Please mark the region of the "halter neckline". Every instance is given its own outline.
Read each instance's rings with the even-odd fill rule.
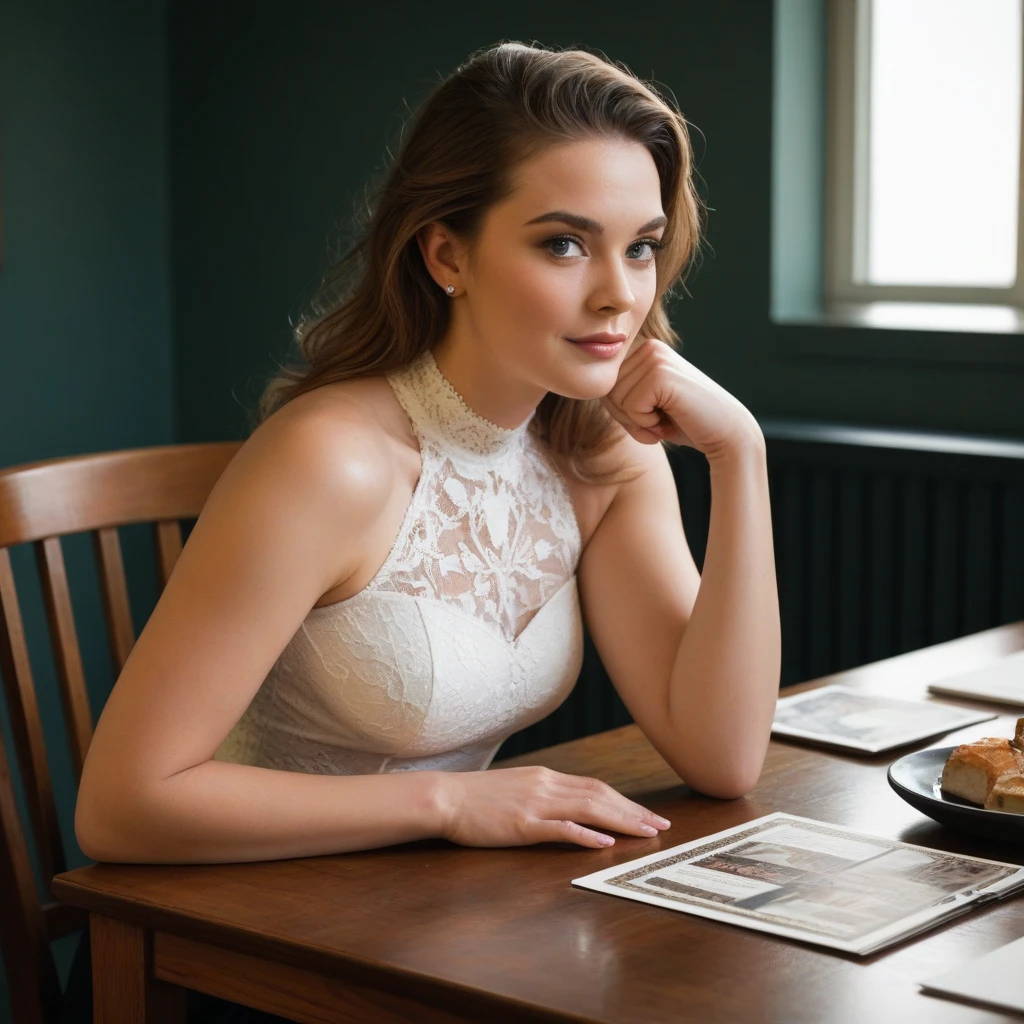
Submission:
[[[455,447],[476,455],[494,456],[522,447],[534,413],[516,428],[503,427],[472,410],[438,367],[431,351],[427,350],[412,362],[387,375],[390,382],[395,386],[417,433],[429,432],[446,447]]]

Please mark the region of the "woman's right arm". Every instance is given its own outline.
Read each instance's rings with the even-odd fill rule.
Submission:
[[[580,821],[641,836],[655,816],[600,782],[528,767],[468,773],[416,772],[358,776],[313,775],[212,760],[214,752],[242,714],[279,655],[315,602],[357,572],[365,532],[394,498],[396,482],[385,438],[358,410],[317,401],[282,410],[250,438],[219,479],[146,626],[141,633],[102,711],[84,766],[75,817],[76,836],[84,853],[95,860],[124,862],[217,863],[300,857],[379,847],[427,837],[446,837],[463,844],[501,846],[559,839],[591,846],[606,845]]]

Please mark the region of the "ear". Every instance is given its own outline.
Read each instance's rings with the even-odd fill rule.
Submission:
[[[415,236],[426,267],[431,276],[443,291],[450,283],[456,287],[456,294],[465,290],[459,267],[462,257],[462,247],[453,233],[440,222],[432,222],[419,230]]]

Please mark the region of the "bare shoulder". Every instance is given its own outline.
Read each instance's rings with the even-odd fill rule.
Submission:
[[[270,578],[285,570],[296,577],[309,573],[302,599],[312,603],[350,580],[359,580],[375,552],[374,541],[381,524],[418,474],[419,454],[414,437],[409,447],[409,426],[394,411],[403,412],[385,378],[367,378],[326,385],[290,401],[265,420],[244,443],[213,488],[188,545],[190,560],[226,556],[229,550]]]
[[[331,508],[344,507],[350,516],[364,513],[370,516],[388,500],[402,449],[408,447],[408,439],[402,436],[402,423],[390,405],[398,406],[385,379],[379,376],[329,384],[293,399],[264,421],[244,444],[229,468],[234,476],[224,482],[256,485],[257,478],[275,489],[290,487],[294,500],[324,499]]]

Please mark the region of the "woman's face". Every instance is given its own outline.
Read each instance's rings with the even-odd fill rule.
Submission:
[[[651,155],[642,144],[620,139],[597,139],[552,146],[517,166],[514,192],[487,212],[472,260],[459,259],[459,295],[452,305],[451,335],[483,350],[476,353],[513,385],[532,386],[573,398],[595,398],[607,394],[615,384],[619,367],[652,307],[656,293],[655,252],[665,229],[659,176]],[[625,336],[625,340],[611,356],[595,354],[568,340],[603,332]]]

